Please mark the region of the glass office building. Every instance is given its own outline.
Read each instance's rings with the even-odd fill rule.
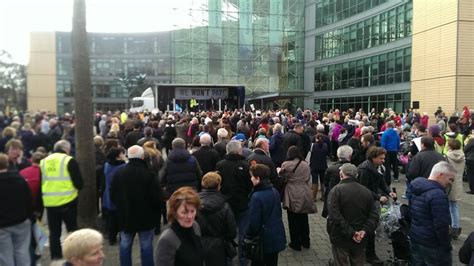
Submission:
[[[248,100],[259,98],[258,104],[264,103],[264,107],[272,107],[272,99],[266,100],[266,96],[270,94],[276,96],[283,92],[290,98],[293,92],[304,92],[303,77],[304,71],[304,16],[305,0],[187,0],[187,6],[182,3],[170,4],[169,10],[177,20],[170,30],[152,33],[89,33],[89,44],[94,102],[96,110],[112,110],[125,108],[129,97],[139,95],[139,91],[130,91],[119,81],[120,77],[146,74],[146,82],[153,85],[163,83],[194,84],[224,84],[245,86]],[[72,71],[70,33],[64,32],[55,32],[53,37],[55,44],[56,87],[55,104],[59,113],[74,110],[73,102]],[[298,103],[303,104],[302,97]]]
[[[388,107],[400,112],[410,106],[411,46],[412,22],[412,0],[313,0],[306,3],[306,37],[305,90],[312,95],[305,99],[305,105],[311,108],[325,110],[335,109],[362,108],[367,111],[373,108],[381,109]]]

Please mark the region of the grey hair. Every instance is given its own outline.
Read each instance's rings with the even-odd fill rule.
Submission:
[[[325,129],[324,125],[320,124],[319,123],[316,127],[317,132],[324,133]]]
[[[445,161],[441,161],[437,163],[433,166],[433,167],[430,174],[430,177],[434,176],[438,176],[440,174],[450,174],[448,173],[456,174],[457,171],[456,170],[453,165]]]
[[[273,132],[275,133],[276,132],[282,132],[282,125],[280,123],[276,123],[273,128]]]
[[[242,144],[240,141],[232,140],[231,141],[230,140],[226,146],[226,150],[227,154],[242,154]]]
[[[144,151],[142,147],[137,145],[134,145],[129,148],[128,147],[127,154],[128,158],[131,159],[135,158],[142,159],[144,158]]]
[[[209,146],[212,142],[211,136],[208,134],[202,134],[200,137],[200,144],[204,146]]]
[[[264,138],[257,138],[257,140],[255,142],[255,147],[257,148],[261,148],[261,147],[264,142],[269,143],[268,139]]]
[[[175,138],[172,142],[172,149],[179,148],[185,149],[186,145],[185,140],[181,138]]]
[[[228,137],[228,131],[225,129],[224,128],[220,128],[219,130],[218,128],[217,135],[219,140],[220,140],[224,139]]]
[[[391,128],[395,128],[395,124],[394,121],[388,121],[386,125],[386,127]]]
[[[59,151],[59,150],[67,152],[70,152],[71,148],[71,145],[69,141],[65,140],[58,140],[54,145],[54,151]]]
[[[347,145],[342,145],[344,146],[340,146],[337,150],[337,156],[339,159],[339,160],[343,159],[350,160],[352,155],[353,151],[352,147],[351,147]]]

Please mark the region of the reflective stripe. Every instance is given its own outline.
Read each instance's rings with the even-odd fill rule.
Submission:
[[[67,157],[68,156],[64,156],[61,160],[60,165],[60,172],[59,176],[62,177],[64,177],[64,166],[65,168],[64,164],[65,160]]]
[[[42,177],[42,180],[45,181],[69,181],[70,179],[69,177],[51,176],[47,177]]]
[[[42,195],[45,196],[60,196],[71,195],[75,193],[77,191],[73,190],[72,191],[56,192],[43,192]]]

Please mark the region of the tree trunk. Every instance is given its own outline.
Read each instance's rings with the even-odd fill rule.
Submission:
[[[78,217],[79,227],[97,227],[96,221],[97,215],[97,195],[95,165],[95,150],[93,142],[93,116],[92,93],[90,73],[90,66],[88,44],[86,25],[86,11],[85,0],[74,0],[73,19],[73,23],[71,39],[72,49],[72,58],[75,110],[75,130],[76,152],[76,158],[79,164],[81,173],[84,180],[84,186],[79,194]]]

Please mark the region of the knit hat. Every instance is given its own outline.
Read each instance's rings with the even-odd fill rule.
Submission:
[[[436,124],[433,125],[432,124],[429,128],[429,131],[432,136],[435,135],[439,135],[441,131],[440,127]]]

